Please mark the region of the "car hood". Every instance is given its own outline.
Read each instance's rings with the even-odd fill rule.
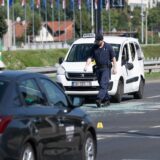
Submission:
[[[86,62],[63,62],[62,66],[65,70],[67,72],[84,72],[84,67],[85,69]],[[92,72],[92,64],[88,66],[87,72]]]
[[[75,106],[74,110],[73,108],[69,114],[72,115],[79,117],[85,117],[87,114],[81,109],[79,108],[81,107],[77,107],[77,109]]]

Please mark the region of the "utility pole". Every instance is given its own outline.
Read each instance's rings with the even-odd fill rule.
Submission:
[[[147,25],[145,25],[146,27],[145,32],[146,30],[145,34],[146,32],[145,39],[145,44],[148,44],[148,9],[146,7],[146,22],[145,20],[146,24]]]
[[[94,33],[94,12],[93,14],[94,10],[94,5],[93,1],[95,0],[91,0],[91,28],[92,26],[91,30],[92,28],[92,33]]]
[[[7,18],[8,30],[8,34],[7,32],[8,36],[8,39],[7,44],[8,42],[7,46],[8,50],[10,49],[11,45],[11,29],[10,16],[10,11],[9,4],[9,0],[7,0]]]
[[[143,24],[144,19],[144,15],[143,11],[144,11],[143,7],[144,3],[143,5],[143,0],[141,0],[141,42],[143,45],[144,41],[144,22]]]
[[[101,0],[98,0],[98,4],[97,13],[97,23],[96,21],[97,25],[97,32],[101,33],[102,31],[101,18]]]

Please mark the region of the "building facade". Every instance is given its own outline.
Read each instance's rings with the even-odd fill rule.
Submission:
[[[133,7],[136,6],[144,6],[148,8],[152,8],[157,6],[160,1],[160,0],[127,0],[128,5],[133,6]]]

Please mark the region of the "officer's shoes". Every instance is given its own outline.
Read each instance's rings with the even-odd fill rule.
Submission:
[[[97,107],[102,107],[102,103],[100,99],[97,99],[96,102]]]
[[[103,103],[104,106],[109,106],[110,105],[110,101],[109,100],[105,100]]]

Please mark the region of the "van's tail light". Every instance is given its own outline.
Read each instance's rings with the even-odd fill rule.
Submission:
[[[11,122],[12,118],[11,116],[0,116],[0,134],[4,132],[4,131],[7,127],[10,122]]]

